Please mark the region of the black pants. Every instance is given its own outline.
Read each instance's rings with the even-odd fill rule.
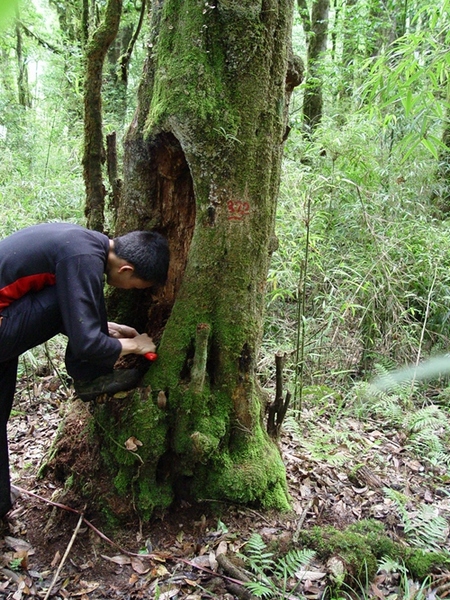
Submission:
[[[64,333],[61,315],[54,286],[49,286],[38,292],[30,292],[3,310],[0,315],[0,517],[4,516],[11,507],[9,463],[7,436],[7,424],[11,411],[16,385],[18,359],[19,355],[32,348],[45,342],[59,333]],[[76,379],[89,380],[110,371],[84,361],[76,360],[67,349],[65,359],[68,373]]]

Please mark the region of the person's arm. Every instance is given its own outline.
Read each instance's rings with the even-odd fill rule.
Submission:
[[[60,261],[56,268],[56,283],[57,295],[64,327],[64,332],[69,339],[69,345],[72,355],[80,360],[88,360],[93,363],[112,368],[122,352],[122,345],[119,340],[109,336],[103,292],[104,263],[100,257],[86,254],[68,258]]]

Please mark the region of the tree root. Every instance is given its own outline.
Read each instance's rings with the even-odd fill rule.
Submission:
[[[239,580],[244,583],[251,581],[244,571],[238,567],[229,559],[223,554],[216,555],[217,562],[224,571],[234,579]],[[234,582],[228,581],[225,579],[225,584],[228,590],[233,594],[243,600],[257,600],[257,598],[253,595],[244,587]]]

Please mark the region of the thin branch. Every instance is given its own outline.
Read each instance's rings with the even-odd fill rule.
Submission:
[[[138,24],[134,33],[129,43],[126,51],[119,59],[119,66],[120,80],[122,83],[126,83],[128,79],[128,67],[135,44],[137,40],[142,27],[146,6],[146,0],[142,0],[141,9],[139,20]]]
[[[81,513],[76,527],[71,538],[67,547],[64,555],[62,558],[53,578],[51,585],[50,585],[44,598],[44,600],[48,599],[53,588],[56,582],[63,567],[72,547],[84,518],[82,513]]]
[[[20,19],[18,23],[23,30],[26,35],[31,38],[37,41],[37,43],[46,49],[51,51],[57,54],[63,54],[62,50],[55,46],[49,43],[29,29]]]

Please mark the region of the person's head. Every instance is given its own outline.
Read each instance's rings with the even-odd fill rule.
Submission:
[[[145,288],[162,285],[166,282],[170,256],[167,239],[156,231],[134,231],[115,238],[111,242],[111,249],[106,270],[108,283],[118,288]]]

